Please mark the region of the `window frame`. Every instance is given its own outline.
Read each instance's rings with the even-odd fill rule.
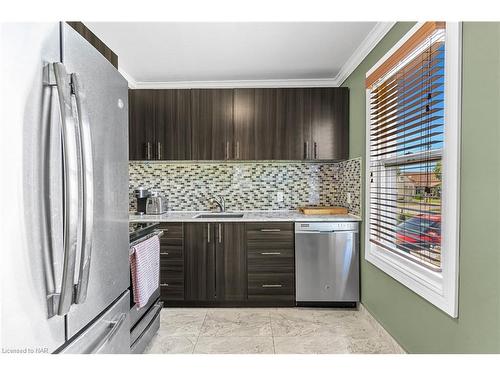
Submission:
[[[383,249],[370,242],[370,181],[368,177],[370,172],[370,94],[370,89],[366,88],[366,138],[365,189],[365,260],[372,264],[454,318],[458,317],[459,236],[460,138],[462,63],[462,25],[458,22],[446,22],[445,46],[444,129],[444,144],[442,154],[442,192],[441,196],[442,216],[441,272],[436,272],[397,253]],[[366,78],[385,61],[426,23],[420,21],[366,73]]]

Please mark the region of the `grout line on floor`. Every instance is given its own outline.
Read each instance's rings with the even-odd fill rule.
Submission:
[[[200,326],[199,332],[192,350],[191,354],[194,354],[196,347],[198,343],[199,339],[200,338],[203,326],[205,323],[208,313],[208,308],[205,312],[205,315],[202,324]]]

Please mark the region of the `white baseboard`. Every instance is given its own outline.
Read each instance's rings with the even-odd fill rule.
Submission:
[[[375,330],[382,336],[387,338],[392,345],[396,354],[408,354],[399,344],[384,328],[371,314],[364,306],[362,303],[359,303],[359,309],[360,313],[364,315],[370,323]]]

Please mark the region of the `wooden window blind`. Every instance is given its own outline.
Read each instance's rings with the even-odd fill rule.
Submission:
[[[441,22],[427,22],[365,79],[368,92],[369,128],[369,192],[370,198],[369,235],[370,241],[382,249],[395,252],[436,271],[441,270],[441,161],[444,142],[444,114],[445,24]]]

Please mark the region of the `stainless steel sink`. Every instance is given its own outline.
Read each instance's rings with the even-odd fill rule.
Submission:
[[[245,215],[244,214],[238,213],[232,213],[219,212],[215,213],[202,213],[195,216],[193,217],[196,218],[200,219],[219,218],[241,218]]]

